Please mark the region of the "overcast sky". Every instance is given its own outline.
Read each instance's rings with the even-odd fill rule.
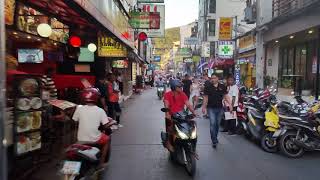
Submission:
[[[198,19],[198,6],[199,0],[165,0],[165,12],[165,19],[166,23],[165,24],[166,28],[177,27],[179,26],[188,24],[192,22],[196,19]]]

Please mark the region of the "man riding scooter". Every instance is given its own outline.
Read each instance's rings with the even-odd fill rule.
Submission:
[[[169,137],[167,141],[163,143],[170,152],[174,152],[174,148],[172,144],[173,141],[174,143],[174,138],[173,136],[174,132],[173,123],[171,117],[174,114],[178,112],[183,111],[185,106],[190,110],[193,115],[197,115],[196,114],[191,104],[188,100],[188,98],[182,90],[182,83],[178,80],[172,80],[170,84],[171,90],[171,91],[165,93],[164,96],[164,106],[169,109],[169,112],[166,112],[165,118],[166,120],[166,132],[168,133]]]
[[[110,127],[115,121],[111,118],[106,115],[105,111],[97,106],[97,103],[100,97],[100,94],[98,90],[94,88],[85,88],[80,95],[81,101],[85,104],[77,106],[74,112],[72,119],[78,122],[79,126],[77,136],[77,140],[80,142],[96,144],[102,147],[101,150],[101,156],[99,166],[103,167],[109,148],[110,137],[98,130],[101,124],[105,128]]]
[[[165,82],[164,82],[162,77],[158,77],[160,78],[156,81],[157,92],[157,96],[158,94],[159,99],[162,99],[164,92],[165,94],[165,88],[166,90],[165,86]]]

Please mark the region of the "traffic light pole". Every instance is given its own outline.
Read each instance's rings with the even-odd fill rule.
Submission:
[[[5,83],[6,78],[5,57],[5,39],[6,41],[5,34],[5,27],[4,8],[5,6],[4,1],[1,0],[0,3],[0,179],[3,180],[7,180],[7,162],[6,149],[5,145],[6,143],[4,137],[4,130],[5,110],[6,102],[5,93],[6,81]]]

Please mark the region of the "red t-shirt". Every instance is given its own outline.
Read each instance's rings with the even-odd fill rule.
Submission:
[[[171,115],[172,114],[182,111],[184,108],[185,103],[188,99],[188,98],[184,92],[180,92],[179,94],[175,95],[174,94],[172,91],[170,91],[166,93],[165,92],[164,99],[165,100],[169,102],[169,107]]]

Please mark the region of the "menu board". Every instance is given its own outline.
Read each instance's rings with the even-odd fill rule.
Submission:
[[[15,101],[14,114],[15,119],[14,122],[14,136],[15,138],[14,143],[15,147],[15,151],[18,156],[37,150],[41,149],[41,135],[42,119],[43,115],[42,108],[43,105],[41,97],[41,84],[40,80],[38,76],[24,75],[16,75],[14,80],[15,84],[14,88],[16,93]]]
[[[45,23],[50,25],[52,29],[52,33],[49,38],[50,39],[63,43],[66,43],[69,37],[69,27],[66,25],[62,23],[55,18],[50,18],[44,14],[32,8],[25,6],[22,4],[17,4],[17,13],[16,20],[17,28],[22,31],[36,35],[38,35],[37,30],[38,25],[42,23]]]
[[[5,0],[5,24],[8,25],[13,25],[14,21],[14,17],[15,5],[15,0]]]

